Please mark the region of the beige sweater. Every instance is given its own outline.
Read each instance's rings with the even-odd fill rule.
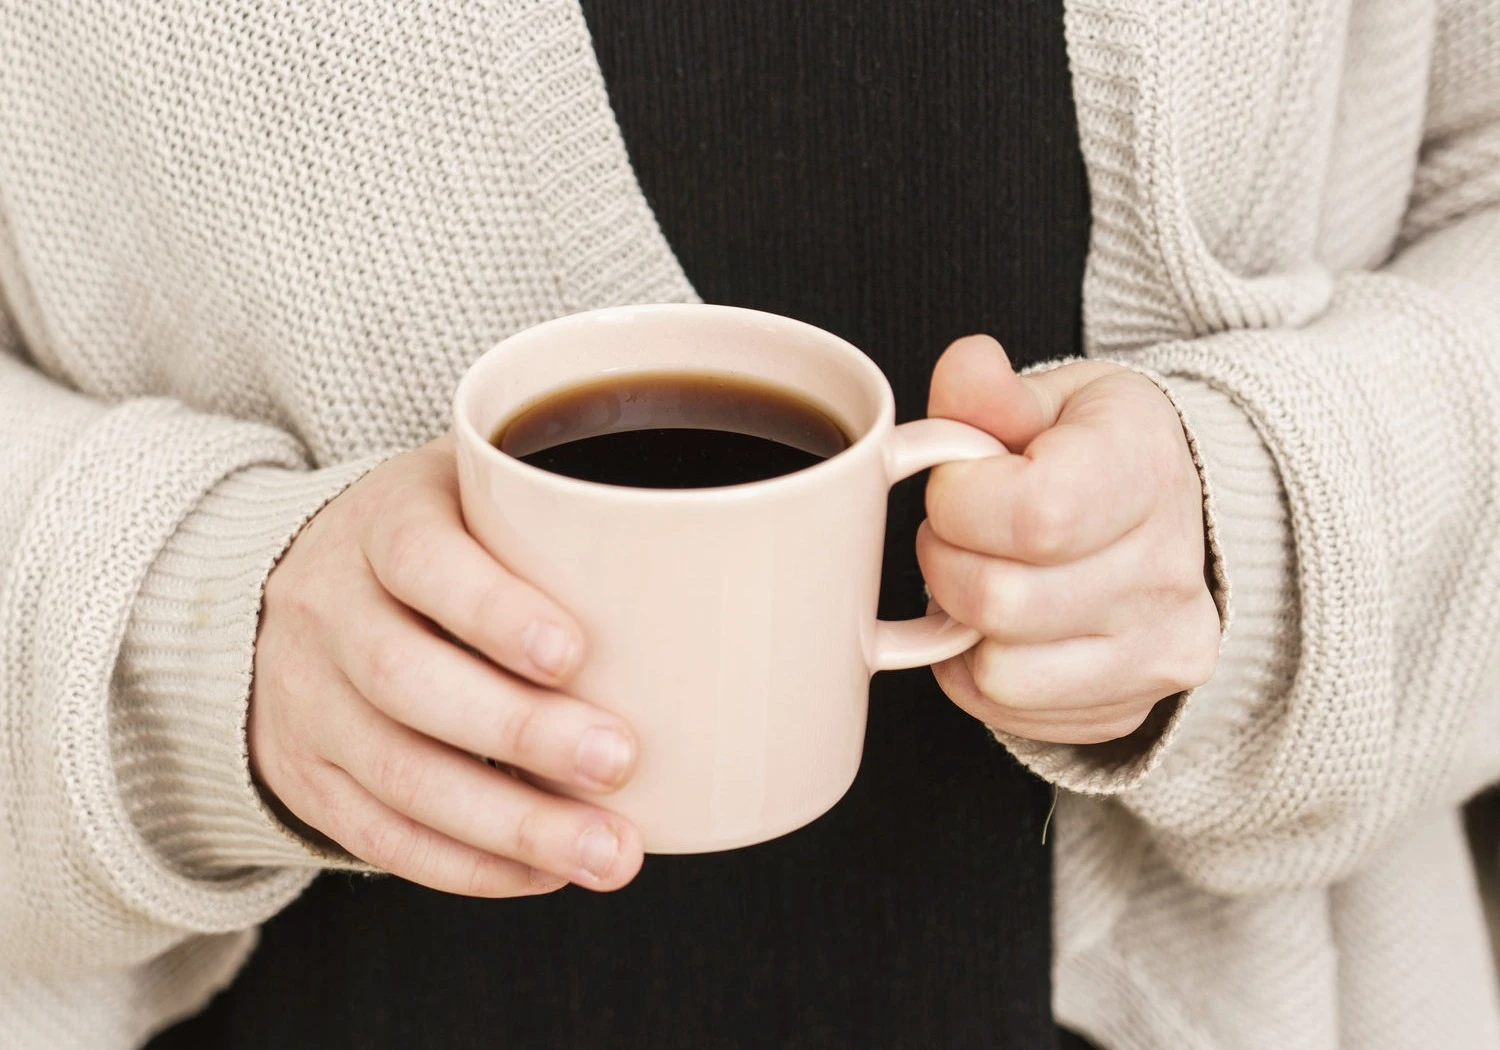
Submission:
[[[25,1050],[131,1047],[233,978],[261,922],[293,899],[327,858],[314,854],[265,811],[247,777],[243,728],[260,584],[300,523],[379,457],[440,433],[455,380],[478,352],[519,327],[588,306],[694,296],[634,183],[577,7],[571,0],[99,3],[0,2],[0,713],[0,1046]],[[1052,748],[1011,742],[1022,759],[1067,788],[1058,833],[1056,1012],[1109,1050],[1271,1048],[1406,1050],[1500,1046],[1500,1009],[1455,805],[1500,773],[1500,493],[1500,6],[1486,0],[1075,0],[1066,28],[1095,219],[1085,298],[1088,347],[1153,370],[1178,402],[1201,459],[1232,618],[1219,671],[1149,747]]]

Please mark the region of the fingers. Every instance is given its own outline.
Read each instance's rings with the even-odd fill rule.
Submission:
[[[1152,706],[1145,701],[1114,704],[1104,708],[1083,708],[1019,710],[996,704],[983,695],[974,682],[966,662],[961,656],[933,666],[934,675],[946,695],[959,707],[973,717],[994,729],[1028,739],[1061,744],[1096,744],[1127,736],[1140,726]]]
[[[1017,376],[1004,350],[997,341],[987,335],[974,335],[955,340],[944,352],[935,365],[930,385],[928,416],[955,419],[980,428],[995,436],[1010,449],[1019,451],[1048,426],[1055,411],[1036,396],[1036,392]]]
[[[1028,693],[1024,690],[1009,690],[992,699],[975,680],[973,659],[967,653],[932,667],[940,686],[956,704],[992,729],[1055,744],[1095,744],[1133,734],[1160,697],[1144,694],[1090,702],[1076,694],[1067,702],[1041,703],[1043,693]],[[1070,676],[1056,665],[1060,654],[1033,653],[1009,660],[1022,674],[1034,671],[1061,686]],[[1017,667],[1013,664],[1041,664],[1034,667]],[[1065,687],[1052,693],[1070,694]]]
[[[567,680],[583,656],[584,638],[575,621],[540,591],[508,572],[463,529],[455,495],[438,499],[415,499],[396,521],[383,522],[373,529],[364,549],[379,583],[397,600],[429,618],[501,666],[540,684],[555,685]]]
[[[397,723],[367,704],[352,704],[342,739],[329,742],[329,757],[380,802],[425,827],[484,852],[509,858],[593,889],[615,889],[627,883],[638,871],[644,857],[639,834],[629,822],[594,806],[547,793]]]
[[[491,666],[433,633],[414,615],[371,587],[360,620],[348,623],[330,642],[337,664],[357,690],[386,716],[459,749],[513,765],[549,779],[595,791],[612,791],[624,783],[634,767],[637,749],[633,734],[623,719],[571,697],[530,685]]]
[[[1177,494],[1181,485],[1164,483],[1164,477],[1190,463],[1175,412],[1153,384],[1131,373],[1114,369],[1082,387],[1070,397],[1057,422],[1031,442],[1024,456],[1001,456],[934,468],[927,489],[927,512],[937,534],[955,546],[1035,564],[1055,564],[1077,559],[1114,541],[1150,517],[1164,493]]]
[[[918,556],[931,593],[942,607],[986,636],[977,648],[934,669],[941,685],[960,706],[992,726],[1035,739],[1073,743],[1099,742],[1132,733],[1162,698],[1203,683],[1216,663],[1219,619],[1203,574],[1202,489],[1175,408],[1152,381],[1112,363],[1081,361],[1018,378],[997,343],[974,336],[950,345],[934,372],[928,412],[980,426],[1020,453],[935,467],[927,487],[928,522],[918,534]]]
[[[1029,644],[1090,635],[1125,635],[1143,623],[1162,623],[1179,615],[1182,605],[1198,601],[1205,589],[1201,561],[1175,556],[1175,548],[1155,542],[1147,529],[1136,529],[1120,541],[1072,563],[1040,566],[978,554],[943,541],[925,521],[918,531],[916,545],[919,564],[933,598],[953,616],[1002,644]]]
[[[1206,607],[1192,602],[1162,624],[1147,624],[1121,637],[1078,637],[1039,644],[1006,645],[987,640],[968,652],[934,668],[944,691],[963,709],[993,727],[1033,739],[1065,743],[1091,743],[1132,733],[1159,700],[1203,684],[1213,673],[1217,659],[1217,613],[1208,597]]]
[[[258,631],[247,736],[252,771],[262,789],[308,826],[384,870],[437,889],[488,897],[543,892],[571,881],[600,890],[627,883],[642,863],[640,836],[629,822],[594,806],[555,796],[469,757],[472,751],[533,772],[545,782],[605,792],[624,783],[634,762],[635,744],[623,720],[547,688],[572,674],[583,652],[582,636],[567,615],[495,562],[462,530],[451,437],[382,464],[323,508],[297,536],[267,580]],[[548,644],[546,626],[562,629],[562,645]]]
[[[1124,646],[1114,639],[1083,637],[1036,645],[1003,645],[986,641],[962,655],[975,686],[993,706],[1012,711],[1030,713],[1089,708],[1104,708],[1137,699],[1145,692],[1166,695],[1174,690],[1168,682],[1159,682],[1128,665]]]
[[[989,335],[971,335],[952,342],[935,365],[930,387],[928,416],[964,421],[999,438],[1009,449],[1023,451],[1035,437],[1057,422],[1061,409],[1075,390],[1115,367],[1104,363],[1084,362],[1021,378],[1016,374],[1003,347]]]
[[[978,554],[943,541],[926,521],[918,530],[916,545],[919,565],[934,600],[956,619],[981,631],[987,638],[1007,644],[1039,643],[1079,636],[1111,634],[1128,626],[1135,612],[1138,593],[1130,587],[1140,576],[1130,561],[1133,553],[1126,544],[1113,545],[1104,551],[1069,565],[1039,566]]]
[[[954,546],[1035,565],[1052,565],[1075,561],[1118,540],[1150,515],[1155,495],[1154,487],[1138,484],[1138,476],[1128,469],[1101,469],[1101,465],[1114,462],[1109,434],[1084,428],[1059,426],[1044,433],[1032,443],[1027,456],[1001,456],[940,466],[932,471],[926,492],[927,515],[937,535]]]
[[[342,769],[326,765],[318,775],[326,804],[320,807],[326,833],[353,855],[382,870],[436,890],[475,897],[502,898],[548,893],[568,884],[566,878],[466,845],[423,825],[377,800]]]

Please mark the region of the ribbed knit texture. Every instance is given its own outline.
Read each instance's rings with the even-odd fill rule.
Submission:
[[[291,473],[264,466],[247,467],[212,488],[180,525],[142,583],[120,653],[109,716],[116,779],[133,824],[175,869],[185,874],[307,860],[303,840],[289,836],[263,806],[247,775],[245,702],[254,654],[241,626],[257,617],[262,584],[279,552],[313,511],[378,460],[368,458],[321,470]],[[328,857],[326,863],[342,865],[343,857]]]
[[[250,946],[249,929],[296,895],[321,858],[274,825],[251,792],[239,736],[260,581],[299,523],[378,456],[441,432],[451,385],[474,355],[511,330],[558,313],[615,302],[693,297],[632,179],[576,7],[565,0],[501,0],[489,5],[223,3],[63,5],[0,4],[0,285],[12,324],[0,340],[0,1030],[7,1048],[127,1047],[228,980]],[[1500,1045],[1500,1009],[1454,806],[1500,770],[1500,535],[1494,528],[1500,467],[1500,10],[1483,0],[1274,0],[1248,5],[1082,0],[1069,5],[1068,36],[1094,222],[1084,318],[1089,347],[1162,375],[1194,433],[1222,553],[1230,622],[1219,673],[1181,706],[1145,757],[1128,749],[1030,749],[1027,760],[1096,798],[1066,795],[1059,816],[1055,1009],[1108,1050],[1172,1047],[1403,1050]]]

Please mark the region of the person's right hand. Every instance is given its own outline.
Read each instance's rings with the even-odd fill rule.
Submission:
[[[578,666],[585,642],[577,625],[549,599],[505,570],[463,529],[450,436],[384,463],[332,501],[305,526],[267,580],[255,655],[248,735],[252,770],[263,788],[298,819],[374,866],[438,890],[497,898],[545,892],[572,882],[598,891],[620,888],[635,876],[643,860],[640,835],[628,821],[596,806],[553,795],[473,758],[478,754],[559,783],[605,792],[620,787],[631,773],[637,748],[629,727],[619,718],[556,690]]]

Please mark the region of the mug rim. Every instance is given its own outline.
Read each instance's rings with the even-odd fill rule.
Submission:
[[[459,443],[485,463],[569,492],[601,498],[660,503],[705,502],[762,498],[767,494],[791,493],[814,484],[881,441],[881,434],[894,428],[894,396],[888,380],[875,362],[850,342],[815,325],[783,315],[740,307],[700,303],[650,303],[607,307],[563,315],[516,331],[485,351],[468,366],[455,391],[453,402],[454,429]],[[547,471],[501,451],[479,432],[467,412],[470,393],[484,364],[497,356],[508,343],[523,335],[547,334],[547,330],[597,324],[617,318],[656,315],[736,316],[794,330],[815,337],[843,356],[878,401],[874,420],[846,448],[810,466],[770,478],[721,486],[686,488],[645,488],[585,480]]]

